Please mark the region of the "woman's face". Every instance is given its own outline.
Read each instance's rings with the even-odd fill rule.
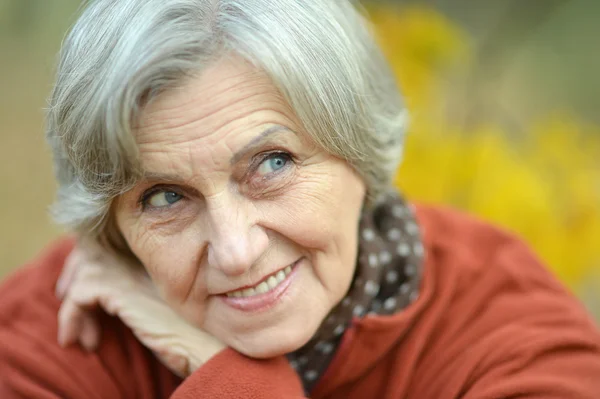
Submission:
[[[364,183],[347,163],[326,153],[311,142],[294,114],[265,74],[238,58],[230,57],[218,62],[180,88],[164,92],[144,109],[136,127],[136,136],[145,177],[135,188],[120,197],[116,204],[116,218],[119,228],[133,252],[145,266],[163,297],[171,307],[191,322],[240,352],[256,357],[269,357],[293,351],[307,342],[329,312],[347,293],[355,268],[358,220],[365,193]]]

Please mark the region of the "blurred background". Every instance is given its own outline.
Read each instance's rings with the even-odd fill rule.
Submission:
[[[381,44],[394,69],[412,115],[404,163],[396,181],[412,200],[451,205],[506,227],[524,238],[567,286],[583,299],[592,312],[600,319],[600,118],[599,107],[600,80],[595,75],[600,69],[600,2],[594,0],[496,1],[477,2],[466,0],[363,1]],[[0,0],[0,174],[2,195],[0,199],[0,278],[31,258],[62,232],[49,219],[46,209],[53,199],[54,187],[51,160],[43,138],[43,108],[50,89],[58,48],[66,30],[74,22],[81,0]]]

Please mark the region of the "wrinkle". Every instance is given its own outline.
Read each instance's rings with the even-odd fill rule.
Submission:
[[[180,99],[186,93],[174,93],[174,98],[164,101],[157,101],[144,110],[138,124],[135,128],[138,145],[148,142],[142,137],[151,134],[154,130],[169,129],[180,129],[188,126],[192,128],[196,124],[217,116],[221,112],[225,110],[233,114],[236,119],[247,116],[247,114],[264,110],[271,110],[265,102],[258,102],[257,107],[243,113],[235,112],[247,105],[248,100],[270,94],[273,90],[265,83],[261,82],[255,83],[248,83],[242,86],[234,82],[217,96],[212,98],[210,102],[201,102],[202,105],[198,107],[199,95],[186,96],[185,99]],[[280,94],[276,93],[276,100],[272,101],[275,109],[283,104],[287,110],[288,107]],[[197,114],[191,118],[183,118],[182,115],[187,115],[193,108],[197,108]],[[257,91],[252,89],[263,86],[265,90]],[[230,95],[232,91],[236,92],[234,96]],[[211,90],[204,90],[204,95]],[[217,86],[223,82],[213,84]],[[219,126],[212,130],[219,130]],[[228,80],[237,80],[233,77]],[[171,102],[175,104],[169,106]]]
[[[187,291],[183,297],[181,304],[188,303],[196,285],[200,283],[198,276],[199,275],[202,262],[202,257],[203,259],[202,253],[207,253],[206,249],[206,245],[203,245],[204,249],[201,250],[198,258],[195,263],[196,269],[193,274],[192,279],[192,283]]]

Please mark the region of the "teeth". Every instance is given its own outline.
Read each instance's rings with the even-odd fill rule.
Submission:
[[[286,273],[284,271],[280,270],[275,276],[277,283],[278,283],[284,280],[286,276]]]
[[[284,269],[277,272],[264,281],[258,284],[257,286],[245,289],[227,293],[226,296],[235,298],[248,297],[253,296],[259,294],[263,294],[269,291],[274,288],[282,282],[292,271],[292,267],[290,265]]]
[[[270,276],[266,282],[268,289],[270,289],[274,288],[278,285],[278,281],[277,280],[274,276]]]
[[[265,282],[261,282],[255,289],[256,293],[260,294],[261,293],[266,293],[269,289],[269,285]]]

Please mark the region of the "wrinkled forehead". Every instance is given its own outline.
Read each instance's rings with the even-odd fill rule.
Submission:
[[[266,74],[246,63],[230,57],[206,69],[202,73],[190,78],[178,87],[164,91],[142,109],[134,131],[139,151],[142,175],[161,173],[166,170],[171,174],[180,174],[190,179],[196,176],[207,176],[216,173],[228,173],[233,165],[256,151],[279,146],[296,149],[312,147],[312,141],[302,131],[294,113]]]
[[[139,145],[159,141],[166,138],[177,141],[179,135],[187,136],[179,139],[189,139],[189,129],[196,133],[198,139],[205,137],[208,142],[221,140],[217,132],[225,132],[242,127],[248,130],[260,129],[266,124],[280,124],[293,129],[298,125],[296,116],[267,74],[238,57],[227,57],[211,65],[198,74],[187,78],[177,87],[170,88],[161,93],[144,106],[135,123],[134,134]]]

